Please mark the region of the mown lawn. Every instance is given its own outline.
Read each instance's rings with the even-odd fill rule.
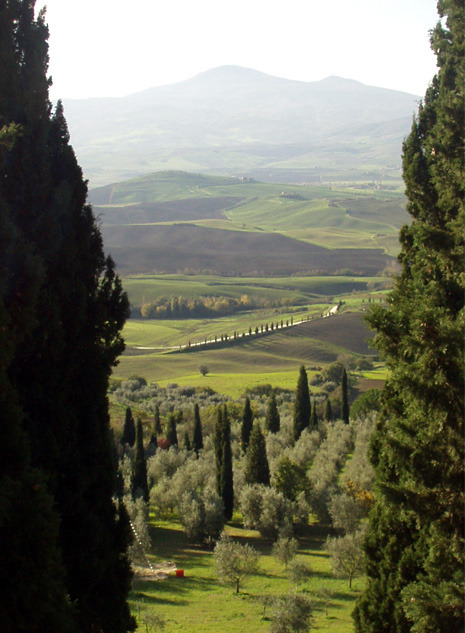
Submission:
[[[243,529],[239,523],[227,526],[226,531],[235,539],[253,545],[261,554],[259,572],[245,580],[237,596],[232,586],[221,586],[217,580],[212,552],[190,544],[176,522],[152,522],[153,561],[173,561],[178,569],[184,569],[184,578],[179,578],[172,574],[165,580],[152,581],[135,579],[131,596],[131,607],[138,620],[141,630],[145,630],[144,620],[146,613],[153,613],[166,619],[166,632],[213,633],[264,633],[270,630],[270,608],[264,608],[261,598],[266,595],[277,596],[294,590],[301,591],[313,600],[314,608],[314,620],[312,629],[324,633],[351,633],[353,629],[351,614],[356,598],[363,586],[363,578],[355,579],[350,590],[347,579],[334,578],[331,571],[331,561],[324,549],[325,533],[317,525],[309,526],[307,532],[299,538],[298,557],[310,567],[311,572],[308,580],[298,587],[293,587],[287,577],[284,567],[271,556],[271,541],[261,538],[257,532]],[[325,600],[324,591],[330,596]]]

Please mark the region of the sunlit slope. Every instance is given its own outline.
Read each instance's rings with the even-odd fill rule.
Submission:
[[[139,307],[144,303],[149,303],[161,296],[179,296],[197,298],[204,296],[223,296],[238,299],[245,295],[250,298],[285,305],[295,305],[317,300],[328,301],[330,297],[344,293],[366,291],[368,287],[375,288],[387,282],[384,278],[333,276],[328,278],[315,276],[286,278],[282,277],[273,278],[255,277],[256,278],[210,275],[150,275],[146,274],[123,278],[124,289],[128,293],[131,305]]]
[[[365,356],[374,354],[367,341],[372,336],[364,324],[361,313],[346,313],[301,324],[263,336],[245,337],[239,341],[216,348],[208,345],[183,351],[168,348],[177,338],[175,322],[164,323],[154,322],[129,322],[124,333],[126,337],[128,348],[114,372],[115,377],[124,378],[136,373],[151,381],[180,380],[197,384],[199,379],[198,372],[199,365],[206,364],[210,373],[222,376],[221,380],[226,381],[233,375],[236,382],[241,383],[240,374],[255,375],[257,384],[277,380],[277,374],[281,374],[276,384],[285,384],[285,372],[294,371],[302,364],[325,364],[335,361],[340,354],[350,353]],[[166,345],[164,349],[156,345],[163,339]],[[198,331],[192,321],[193,330]],[[209,383],[205,379],[200,385]]]
[[[326,187],[297,186],[290,188],[280,184],[269,184],[237,179],[176,172],[162,172],[92,191],[90,198],[102,222],[102,230],[107,250],[113,255],[122,274],[147,273],[177,273],[181,272],[238,275],[353,274],[374,276],[393,266],[393,257],[397,251],[397,233],[405,218],[404,197],[391,191],[353,191]]]

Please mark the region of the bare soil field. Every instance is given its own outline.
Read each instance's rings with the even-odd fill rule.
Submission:
[[[380,273],[396,260],[386,255],[379,249],[330,249],[293,239],[280,234],[266,233],[251,233],[239,231],[225,231],[185,224],[149,226],[101,226],[107,251],[112,255],[122,276],[139,273],[158,272],[173,273],[190,271],[242,276],[309,274],[333,274],[343,271],[347,274],[373,276]]]
[[[328,344],[344,348],[351,352],[362,355],[375,355],[378,353],[368,345],[368,340],[373,338],[373,333],[369,330],[363,320],[362,313],[347,312],[322,319],[306,322],[298,326],[285,331],[285,335],[289,337],[305,337],[323,341]]]

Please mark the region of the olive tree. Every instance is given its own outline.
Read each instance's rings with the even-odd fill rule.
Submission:
[[[236,594],[239,594],[240,584],[245,577],[256,572],[258,565],[259,554],[256,550],[247,544],[243,545],[234,541],[223,533],[222,537],[217,543],[214,550],[214,555],[216,570],[220,583],[225,584],[233,584],[236,590]]]

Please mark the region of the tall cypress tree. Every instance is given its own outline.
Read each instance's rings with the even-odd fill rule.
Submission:
[[[303,364],[300,369],[296,393],[294,409],[294,419],[293,423],[294,433],[294,439],[297,440],[300,436],[303,430],[309,426],[310,416],[311,411],[309,387],[307,373]]]
[[[201,421],[199,407],[198,402],[194,406],[194,422],[193,441],[193,445],[196,455],[198,456],[200,451],[203,447],[203,438]]]
[[[116,474],[109,423],[107,391],[111,368],[124,347],[120,332],[128,313],[128,301],[115,274],[113,262],[104,255],[101,236],[90,207],[86,204],[87,188],[69,142],[69,136],[61,103],[52,115],[48,94],[47,63],[47,30],[42,12],[34,18],[34,0],[6,0],[0,4],[2,72],[0,82],[0,124],[3,139],[5,129],[19,131],[14,142],[9,143],[1,161],[0,213],[6,212],[21,250],[16,255],[34,263],[37,293],[31,302],[24,286],[15,286],[16,298],[9,308],[8,328],[24,314],[28,315],[27,324],[8,362],[8,380],[22,414],[22,427],[30,447],[30,467],[45,474],[46,487],[59,519],[57,542],[64,570],[65,590],[75,608],[76,627],[81,631],[123,632],[135,628],[127,603],[131,575],[126,550],[130,536],[126,514],[113,504]],[[56,530],[50,529],[51,542]]]
[[[249,445],[246,456],[245,465],[245,481],[250,484],[259,484],[270,485],[270,471],[267,457],[265,440],[259,424],[255,423],[251,432]]]
[[[215,424],[213,435],[213,442],[215,458],[216,489],[219,496],[221,497],[222,486],[221,485],[221,479],[223,455],[223,448],[224,444],[223,439],[223,408],[220,406],[217,411],[217,418]]]
[[[250,400],[248,396],[246,396],[243,413],[242,419],[241,430],[241,439],[242,451],[246,452],[249,442],[250,435],[253,425],[253,415],[251,407]]]
[[[149,493],[147,477],[147,469],[143,439],[143,431],[141,419],[138,417],[136,425],[136,435],[134,461],[134,471],[132,485],[132,493],[134,497],[141,494],[145,502],[148,502],[149,498]]]
[[[316,401],[317,400],[313,399],[311,410],[311,414],[310,418],[309,427],[313,430],[319,429],[318,428],[318,417],[316,409]]]
[[[136,428],[131,409],[131,408],[127,406],[125,414],[125,419],[121,441],[124,447],[125,443],[131,447],[135,446],[134,445],[136,440]]]
[[[166,434],[166,438],[171,446],[178,447],[177,427],[177,423],[175,414],[170,414],[167,423],[165,436]]]
[[[372,460],[376,470],[376,501],[366,542],[368,584],[356,606],[355,623],[357,632],[390,631],[412,633],[458,633],[463,631],[464,563],[464,388],[463,340],[464,318],[464,164],[464,57],[465,13],[463,0],[441,0],[437,5],[443,20],[432,33],[432,46],[437,55],[439,71],[427,91],[403,148],[403,169],[411,223],[401,229],[401,272],[396,281],[386,310],[376,305],[368,320],[376,331],[375,344],[386,359],[389,375],[383,394],[383,407],[372,445]]]
[[[325,402],[324,411],[324,420],[327,421],[331,421],[333,420],[333,416],[331,403],[329,398],[327,398]]]
[[[220,481],[221,481],[221,496],[224,508],[224,517],[226,521],[230,521],[233,514],[234,499],[233,478],[232,455],[231,447],[230,426],[229,416],[225,405],[224,407],[222,425],[223,425],[222,438],[222,448],[221,471]]]
[[[273,391],[267,406],[266,418],[266,422],[265,422],[267,430],[272,433],[277,433],[280,429],[280,417],[277,405],[275,392]]]
[[[157,437],[161,436],[163,431],[162,430],[161,422],[160,417],[160,409],[158,403],[155,407],[154,420],[154,431]]]
[[[349,414],[350,408],[349,410],[348,391],[348,383],[347,372],[344,366],[342,371],[341,382],[341,417],[345,424],[349,424]]]

